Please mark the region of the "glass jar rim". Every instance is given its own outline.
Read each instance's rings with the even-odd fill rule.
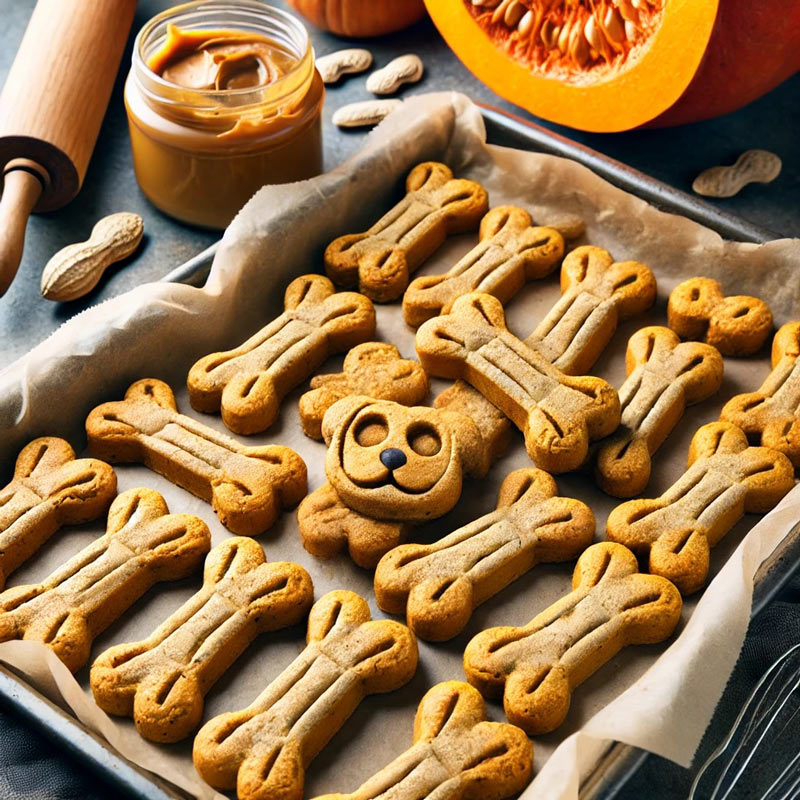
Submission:
[[[313,77],[314,67],[313,51],[307,30],[294,15],[259,0],[193,0],[166,9],[148,20],[138,33],[134,42],[132,58],[132,75],[145,95],[155,100],[160,104],[173,102],[184,106],[188,105],[201,108],[211,105],[227,107],[232,113],[239,113],[248,106],[262,105],[266,102],[279,102],[297,93],[300,84],[304,89]],[[165,79],[149,67],[148,60],[152,53],[144,53],[153,35],[164,38],[167,25],[172,23],[182,28],[181,19],[198,12],[244,12],[253,22],[274,23],[294,46],[294,51],[297,61],[286,73],[273,82],[257,87],[246,87],[235,89],[188,89]],[[190,25],[186,28],[202,30],[204,26]]]

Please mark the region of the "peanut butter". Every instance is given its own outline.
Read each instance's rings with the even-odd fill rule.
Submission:
[[[168,82],[190,89],[209,90],[231,90],[263,86],[273,82],[287,74],[298,60],[265,36],[249,32],[228,30],[215,31],[209,30],[185,31],[170,23],[167,29],[167,39],[164,45],[148,62],[149,68]]]
[[[320,173],[322,165],[320,113],[325,90],[315,67],[306,31],[291,15],[250,0],[236,0],[206,29],[193,24],[196,3],[180,6],[154,18],[141,30],[134,49],[133,65],[125,90],[135,171],[141,189],[158,208],[183,221],[214,228],[224,228],[250,196],[263,185],[296,181]],[[241,29],[236,28],[238,6],[247,11]],[[255,8],[264,22],[253,23]],[[213,22],[203,15],[202,24]]]

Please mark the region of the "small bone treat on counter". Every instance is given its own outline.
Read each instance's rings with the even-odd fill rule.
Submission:
[[[265,184],[288,183],[317,175],[322,169],[321,113],[324,94],[324,84],[314,65],[313,51],[306,29],[294,16],[262,3],[255,14],[233,4],[203,6],[183,4],[162,12],[145,24],[135,42],[131,71],[124,89],[136,178],[146,197],[162,211],[185,222],[217,229],[225,228],[246,201]]]
[[[475,181],[454,178],[450,168],[439,162],[424,162],[414,167],[406,179],[406,196],[365,232],[340,236],[327,246],[324,257],[326,272],[336,284],[345,287],[355,287],[376,302],[389,302],[400,297],[407,287],[411,275],[445,240],[447,236],[472,230],[477,227],[488,208],[487,192]]]
[[[422,798],[500,800],[518,794],[527,784],[532,773],[533,746],[523,731],[513,725],[486,721],[485,705],[480,693],[468,684],[458,681],[447,681],[436,685],[427,692],[420,703],[415,717],[413,742],[411,747],[365,782],[360,788],[351,793],[325,795],[315,800],[374,800],[379,797],[390,797],[394,800],[418,800]]]
[[[158,742],[175,742],[187,737],[202,719],[205,695],[258,634],[283,628],[301,622],[312,604],[313,588],[310,576],[301,566],[288,562],[267,562],[260,545],[252,539],[232,536],[210,551],[205,563],[203,587],[145,640],[114,645],[99,656],[91,668],[90,682],[95,701],[105,712],[133,717],[138,731],[145,738]]]
[[[210,547],[210,531],[200,518],[186,514],[170,514],[164,499],[157,491],[141,488],[126,491],[115,499],[109,510],[107,532],[38,584],[17,586],[0,593],[0,641],[22,639],[42,642],[52,649],[73,673],[87,663],[93,640],[156,583],[184,578],[198,568]]]
[[[285,394],[304,380],[329,356],[349,349],[372,338],[375,332],[375,310],[369,298],[354,292],[336,292],[330,280],[324,276],[311,274],[297,278],[289,284],[284,297],[285,311],[237,348],[224,352],[211,353],[197,361],[189,371],[187,383],[191,405],[197,410],[210,413],[220,411],[227,427],[236,433],[251,434],[262,432],[270,426],[278,416],[281,401]]]
[[[223,525],[233,532],[242,535],[255,536],[269,529],[282,511],[297,504],[307,491],[307,472],[305,464],[298,454],[289,448],[277,445],[248,447],[177,411],[174,395],[168,384],[154,379],[143,379],[129,386],[124,400],[102,404],[88,414],[86,428],[90,451],[112,463],[141,463],[211,504]]]
[[[54,437],[41,437],[27,444],[18,456],[12,481],[0,491],[0,590],[3,588],[9,575],[37,552],[42,545],[63,525],[75,525],[94,520],[105,514],[117,491],[117,480],[113,469],[105,462],[95,459],[76,459],[73,449],[65,440]]]
[[[302,800],[306,768],[367,695],[390,692],[403,686],[414,676],[418,661],[416,637],[403,624],[388,620],[371,620],[367,601],[351,591],[331,591],[316,602],[309,615],[306,647],[284,671],[274,679],[247,708],[218,715],[204,725],[194,740],[193,754],[195,767],[205,781],[215,788],[226,790],[236,789],[239,800],[266,800],[277,797],[287,800]]]
[[[682,609],[681,595],[670,581],[660,576],[640,574],[636,558],[631,551],[619,544],[604,542],[589,547],[580,557],[574,571],[571,592],[540,613],[527,624],[519,627],[493,627],[479,633],[467,645],[464,655],[464,667],[468,680],[487,697],[502,696],[507,719],[531,735],[550,733],[562,724],[569,710],[573,690],[627,645],[658,643],[670,636],[679,622]]]

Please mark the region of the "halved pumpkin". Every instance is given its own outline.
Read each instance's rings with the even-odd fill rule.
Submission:
[[[425,0],[430,16],[453,51],[478,78],[504,98],[548,120],[589,131],[612,132],[643,126],[666,126],[708,118],[732,111],[754,100],[800,70],[800,0]]]

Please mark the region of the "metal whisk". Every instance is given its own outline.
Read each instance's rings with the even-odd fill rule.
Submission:
[[[699,770],[691,788],[688,800],[793,800],[800,797],[800,643],[780,656],[764,674],[745,702],[728,734]]]

